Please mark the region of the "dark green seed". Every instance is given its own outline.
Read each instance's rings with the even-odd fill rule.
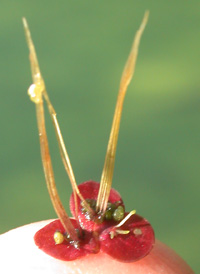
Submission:
[[[105,215],[106,216],[104,216],[106,220],[111,220],[112,218],[113,212],[110,210],[106,210]]]
[[[96,206],[96,200],[92,199],[86,199],[86,201],[93,210],[95,210]]]
[[[113,212],[115,212],[113,211],[117,208],[115,204],[108,202],[107,205],[107,210],[105,211],[109,210]]]
[[[93,210],[97,209],[96,208],[96,200],[92,199],[86,199],[86,201]],[[81,210],[83,213],[87,213],[87,211],[83,204],[83,202],[81,202],[81,206],[82,206]]]

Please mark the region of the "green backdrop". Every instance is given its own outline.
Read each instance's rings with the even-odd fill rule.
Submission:
[[[91,179],[96,180],[100,179],[121,73],[135,33],[146,9],[150,9],[150,20],[142,38],[134,79],[129,88],[125,102],[119,139],[113,185],[122,195],[125,201],[127,210],[136,209],[139,214],[146,217],[152,224],[155,229],[156,237],[172,247],[198,272],[199,266],[199,235],[200,221],[199,217],[200,141],[200,92],[199,88],[200,38],[200,1],[131,1],[46,1],[4,1],[0,2],[0,101],[1,147],[0,162],[1,166],[0,179],[0,233],[21,225],[36,221],[56,217],[48,196],[41,164],[34,104],[30,102],[26,92],[31,80],[27,46],[25,41],[21,19],[24,15],[28,20],[49,94],[58,116],[77,181],[80,182]],[[56,178],[60,194],[67,211],[71,188],[60,159],[56,140],[50,118],[46,116],[48,133]]]

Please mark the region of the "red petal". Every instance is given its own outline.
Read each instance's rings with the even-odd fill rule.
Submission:
[[[81,227],[86,230],[91,232],[94,231],[100,231],[103,229],[107,228],[107,227],[115,224],[115,222],[111,221],[105,221],[99,224],[98,222],[98,224],[92,220],[88,219],[86,215],[81,211],[82,207],[81,206],[81,201],[79,197],[77,197],[78,203],[78,219]],[[86,181],[88,182],[81,183],[78,187],[84,199],[90,199],[97,200],[100,185],[98,182],[90,181]],[[109,200],[112,204],[119,201],[122,206],[123,202],[120,195],[115,189],[111,189],[110,193]],[[70,208],[71,212],[75,217],[75,210],[74,195],[72,194],[70,198]]]
[[[154,233],[153,229],[148,221],[137,215],[133,215],[127,220],[125,224],[118,228],[114,227],[110,227],[106,229],[102,232],[100,236],[100,240],[101,250],[111,256],[115,259],[124,262],[132,262],[140,259],[147,255],[151,250],[155,241]],[[131,231],[127,234],[117,234],[115,229],[122,230],[128,230]],[[110,231],[111,232],[116,234],[112,240],[111,238]]]
[[[49,255],[55,258],[66,261],[74,260],[83,256],[90,253],[95,253],[99,252],[99,240],[94,238],[92,233],[86,232],[85,231],[84,238],[80,240],[80,247],[76,248],[71,244],[69,242],[65,241],[61,244],[55,244],[54,239],[54,234],[56,231],[60,231],[61,233],[65,232],[60,220],[55,220],[37,232],[34,237],[35,243],[39,248]],[[75,228],[78,228],[76,221],[74,219],[70,219],[72,223]]]

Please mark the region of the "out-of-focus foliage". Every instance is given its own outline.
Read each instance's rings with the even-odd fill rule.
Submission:
[[[0,102],[1,146],[0,162],[1,166],[0,179],[0,233],[18,226],[35,221],[56,217],[46,189],[41,163],[34,105],[29,100],[26,91],[31,82],[27,47],[25,41],[21,19],[24,15],[28,20],[50,97],[56,109],[76,177],[78,183],[91,179],[99,181],[103,164],[121,72],[129,51],[135,33],[146,9],[150,9],[150,19],[142,39],[134,78],[129,88],[125,102],[118,147],[113,185],[123,196],[128,210],[137,209],[138,214],[145,216],[154,226],[157,238],[174,248],[194,269],[199,269],[199,211],[200,175],[199,171],[200,161],[200,113],[199,53],[200,45],[200,5],[199,1],[64,1],[20,1],[0,1],[0,86],[1,98]],[[56,140],[50,118],[46,116],[52,157],[59,191],[67,210],[71,188],[60,159]]]

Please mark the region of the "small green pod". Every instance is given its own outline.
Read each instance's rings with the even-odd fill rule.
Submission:
[[[115,210],[113,214],[113,219],[116,221],[121,221],[124,217],[124,212],[125,214],[124,207],[122,206],[118,206]]]
[[[104,217],[106,220],[112,220],[113,216],[113,212],[109,209],[107,210],[106,211]]]
[[[106,220],[112,220],[113,218],[113,214],[116,208],[116,205],[109,202],[108,202],[106,211],[104,217]]]

